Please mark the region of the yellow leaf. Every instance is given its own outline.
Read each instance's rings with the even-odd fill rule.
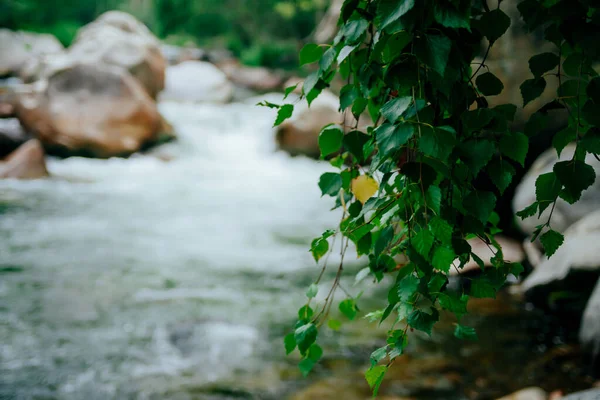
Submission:
[[[360,202],[364,204],[364,203],[376,193],[378,189],[378,183],[372,178],[366,175],[362,175],[352,180],[351,188],[352,192]]]

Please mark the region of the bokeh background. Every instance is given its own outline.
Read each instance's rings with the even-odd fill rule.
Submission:
[[[323,327],[318,340],[326,352],[322,361],[306,379],[297,368],[298,354],[285,356],[283,338],[293,327],[297,310],[306,302],[305,291],[320,271],[308,251],[312,239],[339,223],[339,211],[331,211],[332,200],[321,198],[317,183],[320,175],[333,167],[319,159],[316,139],[323,124],[343,121],[336,94],[341,84],[335,80],[309,110],[292,92],[286,101],[296,104],[293,118],[274,130],[276,111],[255,105],[265,99],[282,105],[284,88],[302,81],[312,66],[298,66],[298,53],[306,42],[327,43],[335,33],[340,1],[316,0],[0,0],[0,366],[0,399],[62,400],[147,399],[191,400],[260,399],[369,399],[371,394],[363,376],[371,352],[384,344],[387,328],[362,317],[382,307],[390,283],[355,278],[368,263],[350,255],[342,282],[349,294],[360,295],[358,318],[351,323],[335,309],[331,314],[344,322],[338,331]],[[558,157],[549,148],[553,134],[564,126],[564,114],[538,115],[525,124],[540,103],[519,111],[513,129],[538,131],[527,161],[496,209],[506,257],[525,264],[527,280],[515,279],[494,299],[472,299],[464,324],[477,328],[479,342],[464,342],[452,337],[454,318],[445,314],[431,336],[411,333],[408,351],[392,367],[380,391],[382,399],[560,399],[565,394],[598,387],[598,361],[593,361],[600,337],[599,245],[600,241],[599,182],[572,209],[558,203],[555,229],[566,232],[567,242],[552,260],[547,260],[535,245],[523,246],[536,221],[518,222],[513,213],[535,199],[534,177],[546,171]],[[528,36],[521,29],[515,1],[504,0],[502,7],[514,21],[509,33],[495,46],[486,63],[505,83],[506,90],[495,101],[520,103],[519,84],[528,77],[527,59],[545,48],[538,35]],[[475,263],[449,283],[457,287],[478,273]],[[316,299],[324,298],[335,271],[329,268]],[[489,265],[485,245],[471,243]],[[333,267],[340,258],[334,251],[328,261]],[[600,173],[600,162],[590,162]]]

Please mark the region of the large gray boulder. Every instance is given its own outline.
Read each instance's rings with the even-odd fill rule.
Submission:
[[[215,66],[207,62],[197,61],[186,61],[179,64],[168,67],[166,73],[166,80],[165,89],[160,96],[160,100],[193,103],[226,103],[232,98],[233,92],[233,86],[224,73]]]
[[[564,280],[572,271],[600,271],[600,254],[597,248],[600,243],[600,211],[596,205],[596,211],[590,213],[568,228],[564,233],[564,242],[552,257],[542,257],[542,261],[524,281],[522,287],[526,292],[537,287],[551,284],[555,282]]]
[[[22,78],[28,82],[46,78],[59,70],[72,67],[77,64],[103,64],[120,67],[126,70],[141,83],[151,97],[155,99],[157,95],[164,87],[166,61],[161,51],[158,39],[149,31],[147,27],[130,15],[119,11],[110,11],[103,14],[94,21],[79,30],[73,43],[65,53],[44,59],[37,63],[33,62],[29,64],[23,73]]]
[[[125,156],[137,151],[143,146],[160,140],[162,123],[156,105],[138,81],[122,68],[103,64],[94,65],[86,64],[75,64],[50,75],[48,79],[29,86],[27,91],[19,94],[16,109],[17,116],[24,127],[38,138],[47,149],[62,155],[81,155],[98,157]]]
[[[570,143],[562,152],[559,159],[554,149],[549,149],[538,157],[517,187],[512,203],[514,212],[519,211],[532,204],[536,200],[535,189],[535,182],[539,175],[552,171],[554,164],[558,161],[563,161],[572,159],[576,145]],[[584,191],[580,200],[574,204],[570,204],[559,198],[553,211],[551,225],[554,230],[563,232],[574,223],[583,217],[598,209],[600,202],[600,179],[596,179],[593,185]],[[529,235],[534,231],[535,227],[546,222],[551,208],[547,208],[538,219],[537,215],[522,220],[517,217],[517,222],[523,232]],[[585,161],[593,167],[597,176],[600,176],[600,162],[589,153]]]
[[[60,42],[53,36],[49,34],[42,34],[20,31],[13,31],[6,29],[0,29],[0,76],[11,75],[19,75],[22,69],[31,61],[46,56],[59,54],[63,52],[64,48]]]

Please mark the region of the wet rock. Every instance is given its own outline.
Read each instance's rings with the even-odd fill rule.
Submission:
[[[43,148],[38,140],[32,139],[22,145],[2,161],[0,161],[0,179],[12,178],[13,179],[37,179],[49,176],[45,162],[45,154]]]
[[[155,104],[138,81],[122,68],[102,64],[96,65],[76,64],[53,74],[48,79],[31,86],[27,92],[18,93],[17,115],[23,126],[40,140],[46,149],[61,155],[80,155],[104,158],[115,156],[125,156],[137,151],[143,146],[158,140],[160,136],[161,118]]]
[[[522,262],[525,257],[524,251],[519,243],[513,239],[502,236],[496,236],[495,238],[501,246],[505,262]],[[496,250],[492,245],[487,245],[484,241],[479,238],[473,238],[468,241],[474,253],[480,257],[486,267],[492,266],[491,258],[493,257]],[[472,258],[460,271],[453,268],[449,272],[451,276],[457,276],[465,272],[480,270],[480,267]]]
[[[527,278],[522,285],[523,290],[528,291],[540,286],[547,285],[563,280],[573,271],[596,271],[600,269],[600,255],[597,250],[598,243],[600,243],[600,209],[585,216],[566,230],[564,234],[565,239],[563,244],[551,258],[544,256],[541,262]],[[577,207],[577,203],[572,206]]]
[[[598,357],[600,354],[600,280],[598,280],[596,286],[589,299],[583,314],[582,321],[579,333],[579,339],[582,345],[586,348],[591,349],[593,357]]]
[[[499,400],[547,400],[547,393],[542,389],[538,387],[532,387],[530,388],[526,388],[518,391],[511,394],[498,399]]]
[[[11,75],[19,75],[21,70],[26,64],[32,60],[49,55],[61,53],[64,49],[61,43],[53,36],[49,34],[41,34],[29,32],[17,31],[13,31],[6,29],[0,29],[0,76]]]
[[[0,119],[0,158],[4,157],[16,149],[21,145],[31,138],[22,127],[18,119],[14,118],[8,118],[4,119]]]
[[[233,61],[220,64],[218,67],[224,72],[228,79],[236,85],[250,89],[259,92],[264,92],[273,91],[281,87],[283,80],[282,76],[264,67],[250,67],[241,65],[238,61]]]
[[[163,101],[171,101],[201,103],[225,103],[231,99],[233,92],[233,87],[224,73],[215,66],[207,62],[193,61],[187,61],[167,68],[165,90],[161,93],[160,98]]]
[[[571,144],[566,147],[558,158],[555,149],[549,149],[538,158],[524,177],[516,189],[515,196],[512,203],[514,211],[519,211],[532,204],[535,200],[535,181],[539,175],[552,171],[554,165],[558,160],[563,161],[571,159],[574,153],[575,145]],[[580,200],[574,204],[570,204],[559,198],[552,214],[552,228],[563,233],[567,228],[584,216],[598,209],[600,202],[600,179],[596,179],[593,185],[584,191]],[[516,220],[521,230],[527,234],[531,234],[536,226],[547,221],[550,211],[550,207],[544,211],[540,217],[534,216],[522,220],[518,217]],[[589,153],[585,161],[594,167],[596,175],[600,176],[600,162]]]
[[[564,399],[561,400],[596,400],[600,399],[600,388],[598,389],[593,389],[575,393],[569,395],[562,398]]]
[[[357,388],[357,383],[364,381],[364,377],[359,377],[357,374],[356,379],[328,378],[313,384],[294,395],[290,396],[290,400],[313,400],[317,399],[322,400],[333,400],[337,399],[352,400],[363,400],[369,398],[369,389],[365,381],[361,388]]]
[[[350,130],[354,127],[356,122],[349,112],[347,116],[338,111],[339,107],[339,98],[329,91],[323,91],[320,96],[315,99],[309,108],[304,101],[295,106],[294,112],[291,118],[283,122],[276,130],[276,140],[279,148],[293,155],[305,155],[311,157],[318,158],[320,154],[318,143],[318,137],[321,130],[324,126],[332,123],[339,124],[345,124]]]
[[[143,24],[127,13],[116,11],[110,11],[103,14],[94,21],[80,29],[73,43],[64,53],[28,64],[21,76],[26,82],[31,82],[41,79],[45,79],[56,72],[77,64],[104,64],[123,68],[130,72],[143,86],[151,97],[155,98],[164,87],[166,62],[160,49],[159,41]]]
[[[175,65],[185,61],[201,61],[207,57],[207,53],[202,49],[194,47],[184,47],[172,45],[165,44],[161,44],[160,48],[164,58],[166,59],[169,65]]]

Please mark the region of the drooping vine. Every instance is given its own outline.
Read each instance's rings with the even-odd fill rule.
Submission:
[[[524,0],[518,7],[527,31],[541,34],[555,49],[532,57],[528,62],[533,77],[524,81],[520,87],[524,107],[542,95],[549,80],[557,80],[557,95],[531,115],[524,133],[510,129],[519,107],[510,103],[491,106],[487,99],[508,90],[485,61],[498,40],[509,28],[512,20],[502,9],[502,1],[496,1],[493,7],[485,0],[346,0],[341,11],[338,33],[332,44],[309,44],[300,53],[301,64],[317,64],[316,69],[303,81],[302,96],[309,104],[339,75],[346,84],[340,90],[340,110],[355,117],[351,127],[345,121],[322,128],[318,141],[322,156],[339,171],[323,173],[318,183],[323,195],[331,197],[342,216],[337,230],[329,230],[312,242],[311,253],[323,269],[307,292],[308,302],[300,308],[295,329],[284,339],[287,353],[299,349],[301,372],[308,373],[323,355],[317,339],[319,329],[338,329],[340,322],[329,317],[344,268],[344,255],[351,241],[359,255],[368,259],[368,268],[358,273],[378,281],[392,273],[396,279],[381,307],[368,316],[389,325],[387,344],[373,352],[366,378],[375,395],[389,365],[404,352],[409,327],[430,334],[442,308],[457,315],[455,337],[476,340],[476,330],[460,323],[470,297],[493,297],[511,274],[517,276],[524,270],[522,264],[504,262],[502,250],[493,235],[499,231],[495,203],[510,184],[519,166],[523,167],[530,142],[548,120],[550,110],[561,110],[568,115],[568,125],[553,136],[553,144],[559,154],[571,142],[577,143],[573,159],[557,162],[553,170],[537,178],[535,203],[516,214],[523,218],[543,214],[546,221],[537,227],[531,240],[539,239],[548,257],[564,242],[562,234],[552,229],[552,212],[559,198],[573,204],[595,180],[594,169],[586,163],[586,155],[600,155],[600,80],[593,67],[600,57],[600,10],[592,0]],[[459,271],[472,258],[483,272],[457,293],[447,287],[450,269]],[[472,252],[468,238],[478,237],[493,250],[492,268],[484,268],[484,262]],[[325,269],[338,267],[334,279],[323,302],[313,304]],[[337,305],[342,314],[352,321],[358,313],[357,300],[342,287],[347,297]],[[262,104],[278,109],[276,126],[292,115],[294,104]],[[326,262],[335,240],[340,240],[340,263],[333,267]]]

